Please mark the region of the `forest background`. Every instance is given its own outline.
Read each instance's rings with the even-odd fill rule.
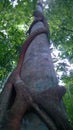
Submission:
[[[54,65],[60,85],[64,85],[66,88],[67,92],[64,97],[63,99],[67,110],[68,117],[73,127],[73,0],[44,0],[43,7],[44,5],[44,14],[48,22],[50,30],[50,37],[51,47],[50,47]],[[0,0],[0,92],[9,74],[15,67],[17,63],[19,56],[22,44],[23,44],[28,35],[27,32],[28,29],[33,20],[32,14],[36,6],[36,0]]]

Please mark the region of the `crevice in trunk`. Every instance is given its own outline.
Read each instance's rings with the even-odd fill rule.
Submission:
[[[8,109],[7,107],[8,111],[12,106],[14,103],[16,96],[16,92],[14,86],[12,88],[11,96],[9,100]]]

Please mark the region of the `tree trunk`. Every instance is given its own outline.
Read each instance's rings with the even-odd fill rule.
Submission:
[[[42,92],[46,91],[50,88],[52,87],[56,87],[58,86],[58,82],[54,68],[52,58],[51,59],[50,43],[48,39],[46,34],[44,33],[45,34],[41,34],[35,37],[28,49],[25,56],[21,72],[21,77],[25,84],[31,92],[32,95],[38,95]],[[30,111],[25,115],[24,116],[21,127],[21,130],[30,130],[28,129],[33,130],[31,129],[38,130],[48,130],[48,128],[35,112],[33,109]],[[31,32],[31,33],[40,28],[44,28],[45,27],[42,21],[38,21],[33,27],[32,25]],[[60,107],[60,108],[64,114],[64,115],[66,114],[65,111],[62,100],[61,99],[59,103]],[[43,100],[40,101],[44,104]],[[48,101],[48,99],[44,99],[47,100],[46,104]],[[49,105],[48,108],[46,109],[49,109]]]
[[[26,85],[30,90],[33,93],[38,93],[43,92],[43,91],[48,89],[50,87],[54,87],[58,86],[58,83],[56,75],[54,69],[51,56],[49,45],[50,43],[48,42],[46,34],[41,34],[38,36],[33,40],[26,53],[25,59],[22,67],[21,76],[22,79]],[[24,126],[25,126],[27,127],[23,127],[27,130],[33,130],[31,129],[38,130],[42,130],[40,129],[45,130],[43,129],[48,130],[46,126],[44,124],[36,114],[32,112],[33,113],[29,113],[27,117],[27,114],[26,117],[24,119]],[[44,26],[42,22],[40,22],[36,23],[32,28],[33,33],[36,29],[37,29],[41,27],[45,27]],[[22,128],[21,130],[23,130]]]
[[[13,110],[17,110],[19,112],[16,114],[22,114],[23,116],[23,120],[21,116],[22,121],[19,119],[19,124],[21,121],[21,125],[20,130],[59,130],[57,129],[62,130],[60,129],[69,130],[70,128],[68,122],[66,118],[64,108],[61,99],[65,92],[63,88],[59,88],[58,83],[58,82],[54,68],[51,56],[50,48],[50,44],[48,40],[47,35],[44,33],[42,33],[38,35],[32,40],[30,45],[28,49],[27,50],[21,69],[21,76],[20,74],[21,79],[24,83],[27,88],[30,92],[33,100],[40,107],[36,107],[36,109],[33,108],[35,107],[29,107],[27,112],[25,114],[23,108],[26,112],[27,105],[25,109],[25,107],[22,96],[23,96],[23,91],[18,88],[19,89],[18,92],[20,93],[16,93],[12,88],[11,84],[7,84],[9,85],[4,89],[4,99],[6,98],[5,93],[8,89],[8,95],[9,94],[5,100],[0,101],[1,105],[0,103],[1,110],[3,107],[3,113],[1,113],[0,122],[2,121],[2,117],[4,120],[4,112],[6,115],[6,109],[10,110],[11,106],[13,109]],[[39,20],[32,26],[30,31],[30,35],[36,31],[37,30],[39,31],[40,28],[45,28],[46,25],[43,22],[44,17],[43,19],[42,17],[42,21],[40,17],[43,16],[39,9],[38,12],[37,16],[37,20],[39,16]],[[13,120],[15,124],[11,127],[8,127],[12,130],[19,130],[19,125],[17,121],[18,120]],[[48,120],[50,123],[50,125],[48,128],[45,122],[47,122],[47,120],[44,121],[45,117],[47,119],[48,116]],[[2,125],[0,130],[9,130],[9,129],[3,126]],[[44,113],[45,113],[46,117],[44,115],[44,118],[42,119],[43,115],[41,114],[42,116],[39,116],[39,112],[40,113]],[[19,118],[19,115],[16,115],[15,111],[13,111],[13,115],[14,114]],[[63,121],[65,122],[65,128],[64,129]],[[13,107],[10,101],[14,104],[15,104]],[[51,123],[52,122],[54,122],[55,126]],[[24,93],[24,96],[28,94]],[[7,120],[7,124],[8,122],[10,120]],[[7,114],[6,117],[7,118],[8,118]],[[40,110],[39,109],[42,111],[38,112]],[[10,88],[11,91],[9,91]],[[7,108],[6,106],[7,103]],[[11,94],[12,92],[12,96]],[[16,95],[16,99],[15,97]],[[37,108],[38,110],[36,110]],[[50,114],[50,118],[49,116]],[[52,129],[51,127],[52,125]],[[3,99],[3,96],[2,97]],[[51,120],[52,118],[52,121]],[[6,125],[6,122],[5,123]]]

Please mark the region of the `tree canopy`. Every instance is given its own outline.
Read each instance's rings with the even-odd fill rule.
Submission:
[[[50,39],[54,46],[53,52],[52,53],[54,54],[53,57],[54,64],[56,64],[56,71],[61,73],[62,72],[61,76],[58,78],[64,82],[67,89],[67,92],[64,98],[69,118],[73,126],[73,0],[48,0],[43,2],[44,10],[44,14],[49,24],[50,30]],[[32,15],[34,10],[36,6],[36,0],[0,0],[0,88],[2,88],[2,86],[4,83],[8,75],[13,69],[15,67],[18,60],[22,44],[25,40],[27,36],[27,31],[33,19]],[[58,55],[56,56],[54,52],[56,48],[58,51]],[[64,61],[66,60],[67,62]],[[60,58],[60,62],[59,60]]]

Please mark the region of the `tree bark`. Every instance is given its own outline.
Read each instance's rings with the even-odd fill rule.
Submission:
[[[51,57],[50,44],[46,34],[44,33],[45,34],[41,34],[36,37],[35,38],[31,43],[31,44],[28,49],[25,56],[21,72],[21,77],[25,84],[28,88],[30,91],[32,95],[39,95],[42,91],[43,93],[45,89],[46,90],[51,87],[56,87],[58,86],[58,82],[54,68],[52,59]],[[44,123],[34,111],[33,109],[32,112],[29,111],[26,116],[25,114],[22,122],[21,129],[21,130],[25,129],[27,130],[31,129],[30,130],[34,129],[35,130],[42,130],[40,129],[45,130],[43,129],[48,130],[48,128]],[[40,22],[38,22],[32,27],[31,32],[31,33],[40,28],[44,28],[44,24],[43,23],[39,21]],[[48,103],[48,100],[47,101]],[[43,101],[42,102],[43,104]]]
[[[54,68],[52,61],[49,45],[50,43],[48,41],[46,34],[41,34],[35,38],[32,42],[27,51],[25,56],[24,61],[21,72],[21,77],[22,79],[30,90],[33,91],[38,91],[38,92],[48,89],[50,87],[54,87],[58,86],[58,81],[55,73]],[[45,27],[44,26],[42,22],[38,22],[37,25],[36,23],[32,29],[32,31],[34,31],[39,28],[41,27]]]
[[[10,122],[9,126],[7,127],[1,126],[1,130],[9,130],[9,128],[12,130],[57,130],[60,128],[60,130],[64,128],[64,130],[70,130],[70,128],[68,122],[66,118],[65,111],[61,99],[65,92],[65,90],[62,86],[61,89],[58,85],[58,82],[54,68],[53,63],[51,56],[50,47],[50,43],[46,34],[47,33],[44,33],[37,35],[31,42],[30,46],[28,48],[24,57],[24,60],[21,69],[20,77],[22,82],[22,84],[21,85],[18,79],[18,82],[19,84],[11,84],[11,80],[13,82],[16,77],[16,73],[13,73],[13,75],[9,81],[7,85],[4,89],[4,94],[3,93],[2,96],[3,99],[3,95],[4,95],[4,99],[6,98],[6,100],[5,100],[0,101],[0,108],[2,105],[3,112],[1,113],[0,122],[1,122],[3,118],[4,120],[4,114],[7,114],[5,117],[6,119],[5,124],[9,122]],[[40,28],[46,28],[47,31],[46,25],[43,21],[44,17],[43,16],[42,20],[40,19],[42,14],[39,9],[36,14],[36,18],[37,20],[39,16],[39,20],[31,27],[30,34],[30,36],[33,31],[33,33],[37,30],[39,31]],[[27,98],[31,98],[34,103],[31,103],[31,107],[30,108],[30,103]],[[26,87],[29,93],[28,94],[25,90]],[[47,122],[49,122],[49,127],[47,127]],[[9,111],[10,109],[10,114],[8,114],[8,109]],[[13,90],[14,86],[15,85],[15,90]],[[63,122],[63,120],[65,124],[65,128]],[[16,118],[17,116],[19,119],[19,120]],[[31,97],[29,96],[31,93]],[[46,114],[42,114],[42,112],[44,113]],[[39,116],[39,114],[41,115],[43,116]],[[11,119],[11,123],[10,121],[9,119]],[[20,123],[21,121],[21,125],[20,127]],[[5,92],[9,91],[8,92],[8,93]],[[23,120],[22,117],[22,115],[23,116]],[[45,121],[42,120],[45,119]],[[11,101],[12,103],[9,102]],[[28,107],[28,112],[27,110]],[[11,94],[12,92],[12,96]],[[24,101],[25,99],[25,103]],[[27,101],[27,105],[26,103]],[[7,113],[6,112],[7,109]],[[54,113],[54,117],[53,115]],[[46,125],[45,123],[46,121]]]

